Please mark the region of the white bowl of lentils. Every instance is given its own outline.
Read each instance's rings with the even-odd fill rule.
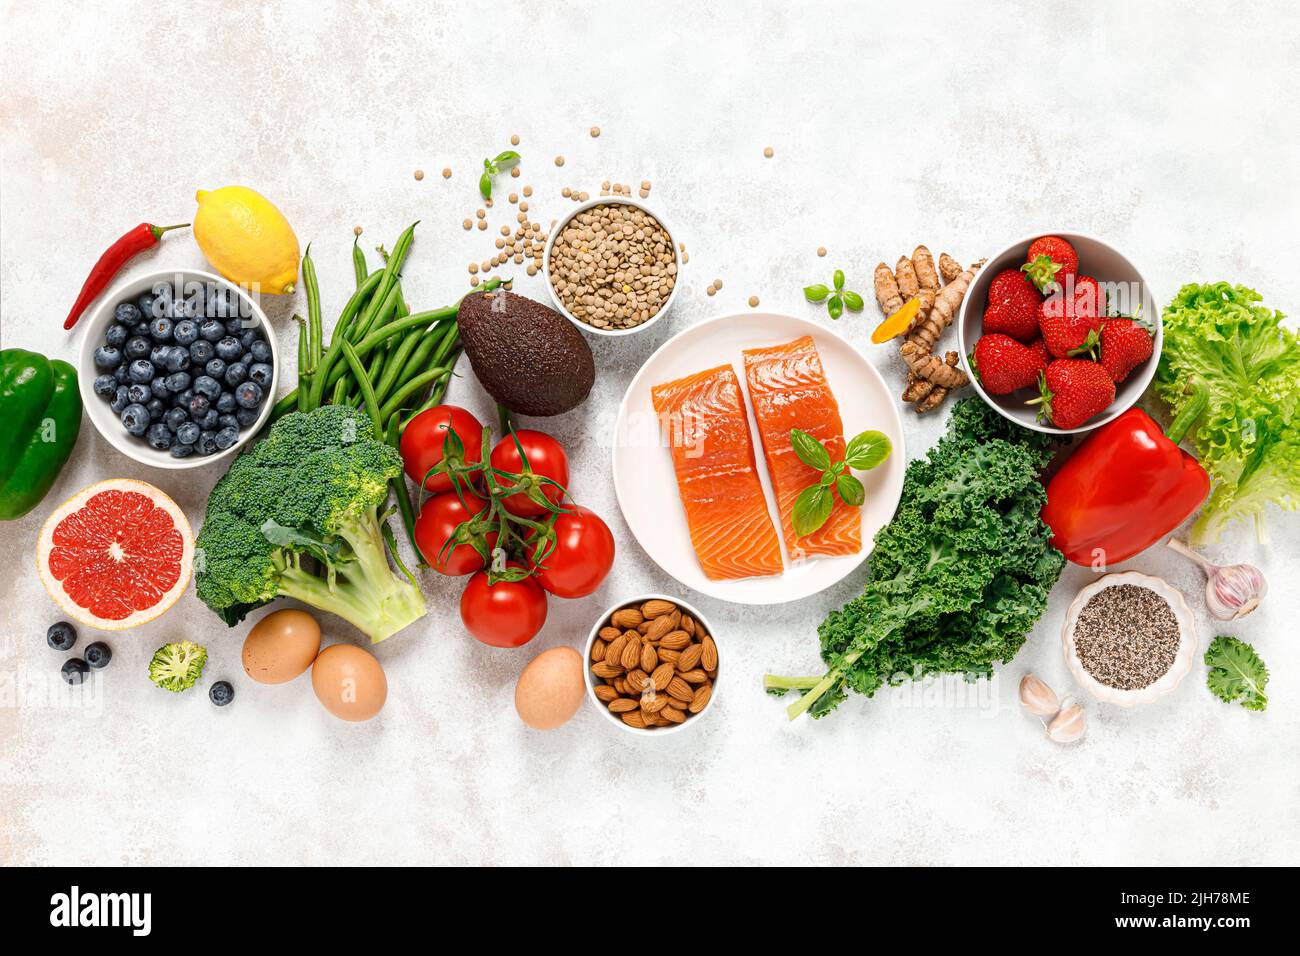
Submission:
[[[641,201],[623,196],[603,196],[582,202],[552,229],[543,253],[543,272],[554,307],[582,330],[596,335],[623,336],[646,330],[668,312],[677,296],[683,262],[680,248],[663,219]]]

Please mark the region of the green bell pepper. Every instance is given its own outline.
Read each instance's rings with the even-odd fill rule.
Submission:
[[[82,405],[75,368],[65,362],[21,349],[0,349],[0,456],[0,520],[12,520],[25,515],[45,497],[71,453],[79,433]]]

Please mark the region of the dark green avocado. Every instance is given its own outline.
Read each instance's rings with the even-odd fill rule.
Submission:
[[[544,417],[567,412],[585,400],[594,382],[595,370],[592,353],[583,335],[560,313],[539,302],[499,289],[467,295],[461,302],[458,312],[460,335],[475,374],[486,391],[509,410],[522,415]]]

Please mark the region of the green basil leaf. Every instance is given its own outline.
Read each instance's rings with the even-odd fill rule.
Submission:
[[[851,474],[841,474],[836,481],[836,487],[842,500],[847,504],[853,506],[861,506],[865,499],[865,489],[861,481]]]
[[[851,291],[844,291],[842,295],[846,308],[853,312],[860,312],[864,307],[864,300],[858,293]]]
[[[833,278],[834,286],[837,291],[843,290],[845,279],[844,272],[838,269],[834,273]]]
[[[830,515],[834,503],[832,491],[819,485],[813,485],[801,492],[796,501],[792,510],[792,523],[797,536],[801,537],[811,534],[821,527]]]
[[[807,300],[815,302],[819,302],[825,299],[830,291],[828,287],[823,284],[816,284],[804,287],[803,292]]]
[[[502,151],[492,162],[499,170],[509,168],[517,164],[521,159],[520,154],[512,150]]]
[[[892,447],[888,437],[879,431],[869,430],[861,433],[853,438],[846,447],[845,460],[850,467],[860,470],[868,470],[877,466],[885,460],[892,451]]]
[[[826,470],[821,477],[818,484],[823,487],[829,487],[835,483],[836,479],[836,471],[832,468]]]
[[[831,463],[829,454],[821,443],[811,435],[799,429],[793,429],[791,433],[791,444],[798,458],[807,465],[820,471],[828,469]]]
[[[833,319],[837,319],[843,314],[843,301],[840,295],[836,294],[831,296],[827,304],[827,309],[829,316]]]
[[[492,179],[490,174],[485,171],[481,176],[479,183],[480,194],[486,199],[491,198],[492,184]]]

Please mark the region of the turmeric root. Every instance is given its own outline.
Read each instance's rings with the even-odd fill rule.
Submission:
[[[939,277],[936,271],[933,257],[926,245],[918,245],[913,254],[912,260],[920,289],[938,294],[940,288]]]
[[[874,288],[876,299],[883,314],[886,318],[899,310],[904,304],[894,273],[885,263],[881,262],[876,266],[874,276]]]
[[[974,273],[983,266],[984,259],[962,272],[945,286],[936,298],[933,306],[924,320],[917,323],[908,337],[908,341],[915,344],[927,352],[932,351],[942,333],[955,318],[965,294],[974,278]]]
[[[963,387],[970,382],[966,374],[932,353],[925,351],[916,342],[906,341],[900,349],[900,354],[912,372],[921,378],[950,390]]]
[[[924,414],[938,407],[947,396],[949,389],[931,384],[931,388],[927,395],[916,400],[915,411],[919,414]],[[958,353],[954,351],[948,351],[945,356],[944,361],[947,366],[955,368],[958,361]]]
[[[959,276],[963,270],[959,263],[946,253],[941,253],[939,260],[939,271],[945,283],[953,282]]]
[[[905,300],[916,297],[920,290],[919,280],[912,260],[904,256],[900,257],[895,267],[896,281],[901,294]]]

